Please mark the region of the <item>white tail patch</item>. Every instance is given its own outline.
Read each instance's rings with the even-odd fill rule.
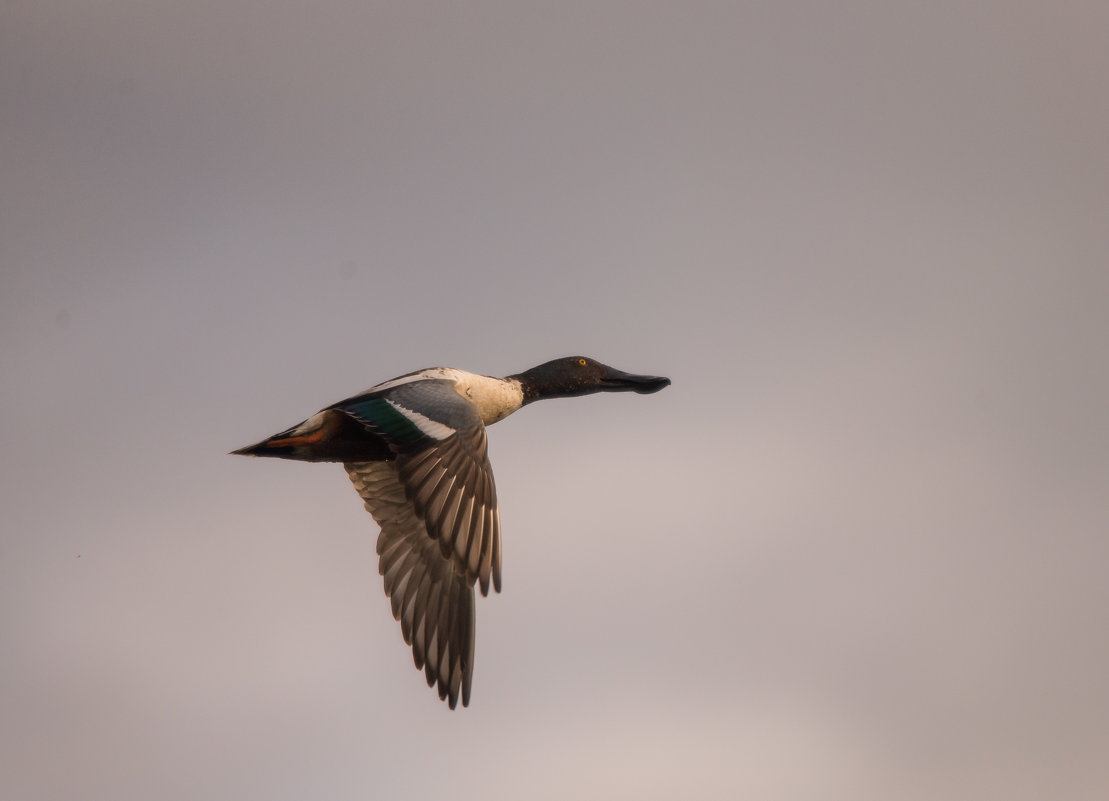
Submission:
[[[288,433],[294,436],[304,436],[321,428],[324,424],[326,420],[326,410],[317,413],[293,429]]]

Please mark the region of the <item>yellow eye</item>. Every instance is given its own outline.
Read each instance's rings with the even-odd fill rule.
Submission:
[[[578,359],[578,364],[582,366],[586,366],[586,361],[583,357]]]

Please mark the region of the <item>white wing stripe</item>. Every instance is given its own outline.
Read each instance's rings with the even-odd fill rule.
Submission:
[[[436,440],[441,440],[456,434],[455,429],[437,422],[416,411],[402,406],[391,399],[387,399],[387,403],[407,418],[424,434]]]

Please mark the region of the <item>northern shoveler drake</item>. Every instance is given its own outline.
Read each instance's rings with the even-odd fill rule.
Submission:
[[[656,392],[671,384],[669,378],[625,373],[583,356],[552,360],[519,374],[496,378],[445,367],[424,369],[387,381],[328,407],[299,424],[233,454],[323,462],[342,462],[365,506],[381,528],[377,544],[380,574],[406,643],[412,647],[415,664],[453,710],[460,696],[465,707],[470,701],[475,635],[475,583],[486,596],[490,585],[501,591],[501,531],[495,488],[487,450],[486,428],[530,402],[548,398],[571,397],[606,391]]]

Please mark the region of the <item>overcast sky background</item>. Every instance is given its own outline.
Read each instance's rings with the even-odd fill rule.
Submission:
[[[0,798],[26,800],[362,799],[1104,799],[1109,793],[1109,485],[1109,6],[1102,2],[586,3],[8,2],[0,15]],[[225,455],[376,382],[425,366],[448,365],[498,376],[576,352],[674,381],[658,396],[612,395],[534,405],[490,430],[505,539],[503,594],[480,601],[472,707],[451,713],[422,682],[385,603],[374,552],[377,531],[340,467],[233,458]]]

